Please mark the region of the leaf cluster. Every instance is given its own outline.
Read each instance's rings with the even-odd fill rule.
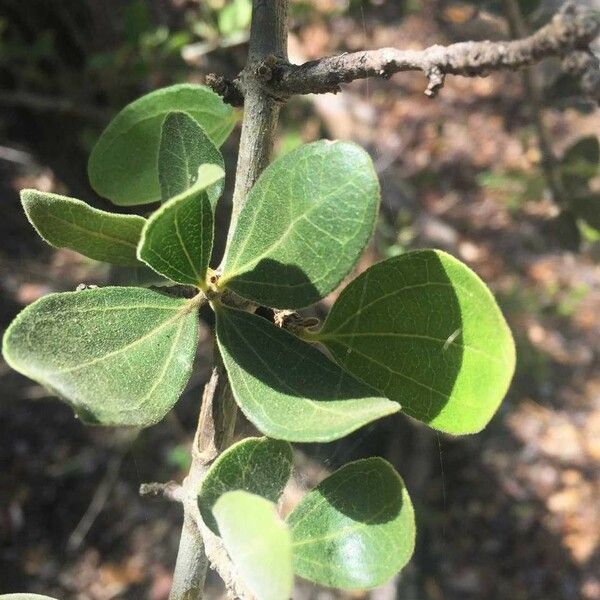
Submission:
[[[288,442],[264,438],[247,438],[229,448],[212,466],[202,484],[198,497],[199,508],[206,521],[221,537],[242,579],[257,599],[278,600],[291,597],[293,573],[321,584],[345,589],[370,588],[384,583],[407,563],[413,551],[415,539],[414,510],[403,482],[391,465],[381,458],[371,458],[350,463],[337,470],[309,492],[284,520],[278,516],[276,505],[292,473],[292,450]]]
[[[30,190],[21,192],[25,213],[41,236],[53,246],[70,248],[96,260],[132,266],[146,266],[170,282],[197,288],[191,299],[140,287],[113,287],[47,295],[21,311],[4,335],[3,354],[9,364],[69,403],[81,419],[92,424],[147,427],[161,420],[176,402],[190,377],[196,352],[199,308],[208,303],[216,314],[216,338],[236,401],[247,418],[269,439],[247,439],[223,454],[210,470],[199,491],[199,508],[207,525],[219,533],[240,576],[258,598],[288,598],[293,572],[327,585],[349,588],[378,586],[407,563],[414,545],[414,513],[404,484],[388,462],[375,458],[346,465],[310,492],[283,523],[274,509],[292,469],[290,442],[335,441],[374,420],[400,411],[436,429],[453,434],[477,433],[489,422],[507,391],[515,366],[513,337],[491,293],[472,270],[446,253],[429,249],[410,252],[372,266],[349,283],[335,301],[322,327],[280,326],[252,312],[257,305],[292,312],[314,304],[335,290],[354,268],[373,232],[379,204],[379,184],[369,155],[352,143],[321,141],[299,147],[267,167],[247,197],[220,266],[213,263],[214,210],[223,190],[224,162],[218,147],[232,130],[236,115],[204,86],[178,85],[146,95],[121,111],[103,133],[91,153],[88,171],[93,188],[118,206],[161,204],[153,213],[135,216],[103,212],[72,198]]]

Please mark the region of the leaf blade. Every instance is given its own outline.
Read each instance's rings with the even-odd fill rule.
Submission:
[[[201,124],[208,135],[219,147],[232,130],[235,123],[235,116],[231,108],[207,87],[193,84],[177,84],[147,94],[128,105],[118,113],[101,135],[93,149],[88,162],[88,175],[93,189],[100,195],[109,199],[115,204],[125,206],[152,203],[160,200],[160,188],[158,178],[157,163],[162,124],[167,114],[174,111],[186,112]]]
[[[158,159],[158,174],[161,191],[162,201],[166,201],[185,192],[196,183],[200,166],[207,164],[216,165],[224,171],[225,165],[221,153],[196,120],[184,112],[172,112],[167,115],[162,125]],[[213,210],[223,190],[224,184],[221,178],[208,192]]]
[[[106,288],[47,295],[25,308],[14,320],[4,334],[2,354],[11,367],[42,385],[69,403],[85,422],[103,425],[149,426],[159,421],[177,401],[190,376],[197,343],[198,329],[196,314],[190,301],[169,297],[154,291],[137,288]]]
[[[216,522],[211,510],[219,497],[228,491],[242,490],[262,497],[276,504],[291,475],[293,454],[289,443],[264,437],[256,438],[244,438],[223,452],[211,466],[204,479],[198,497],[199,508],[205,522],[218,535]]]
[[[211,255],[214,232],[213,210],[207,191],[214,182],[222,180],[224,173],[220,167],[206,164],[200,168],[197,182],[193,187],[168,201],[152,214],[144,226],[138,248],[138,258],[158,273],[178,283],[193,285],[202,289],[206,287],[205,277]]]
[[[290,534],[286,524],[277,516],[274,504],[261,497],[242,491],[232,491],[221,496],[215,505],[214,512],[225,547],[239,575],[257,600],[280,600],[291,597],[293,578]]]
[[[235,233],[225,259],[221,285],[230,288],[244,297],[268,306],[280,308],[299,308],[316,302],[337,287],[354,266],[373,232],[379,200],[379,185],[369,155],[353,143],[323,141],[303,145],[268,166],[251,191],[239,217]]]
[[[347,589],[365,589],[381,585],[404,567],[414,551],[415,531],[414,512],[410,498],[402,480],[392,466],[381,458],[370,458],[350,463],[339,469],[306,495],[287,518],[292,537],[294,571],[301,576],[324,585]]]
[[[374,265],[349,284],[334,304],[320,332],[312,337],[327,347],[337,362],[355,376],[391,399],[400,402],[405,413],[435,428],[454,434],[473,433],[481,430],[493,416],[507,391],[515,366],[515,349],[511,333],[491,293],[478,276],[459,261],[441,251],[424,250],[411,252]]]
[[[136,254],[136,248],[145,222],[144,218],[134,215],[119,215],[96,209],[77,199],[31,189],[21,190],[21,200],[26,216],[39,235],[51,246],[59,248],[68,248],[95,260],[126,266],[140,266]]]
[[[318,350],[258,316],[219,305],[217,309],[217,338],[236,401],[244,413],[262,433],[276,439],[301,442],[334,440],[344,436],[372,421],[398,411],[398,405],[376,395],[373,390],[353,379]]]

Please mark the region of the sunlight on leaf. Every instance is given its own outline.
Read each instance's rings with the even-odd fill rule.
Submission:
[[[410,498],[402,480],[391,465],[383,459],[375,457],[350,463],[335,472],[305,496],[288,517],[287,521],[291,531],[294,568],[296,573],[305,578],[321,584],[346,589],[363,589],[375,587],[384,583],[404,567],[413,553],[415,538],[414,513]]]
[[[287,442],[265,438],[255,438],[249,437],[235,444],[223,452],[211,466],[204,478],[198,498],[199,508],[206,524],[218,534],[216,523],[212,514],[212,508],[220,496],[229,491],[242,490],[261,496],[275,503],[278,501],[291,475],[292,467],[292,448]]]
[[[213,511],[225,546],[238,574],[257,600],[283,600],[291,597],[293,580],[291,542],[288,527],[278,516],[274,504],[263,498],[243,491],[232,491],[222,495],[216,503]]]
[[[185,113],[175,112],[167,115],[162,127],[158,161],[158,174],[163,202],[186,191],[198,181],[199,170],[202,165],[215,165],[224,171],[225,166],[223,158],[220,152],[195,119]],[[224,182],[222,176],[208,192],[211,204],[214,207],[223,190]]]
[[[334,304],[321,331],[311,337],[325,345],[342,367],[387,397],[400,403],[403,411],[437,429],[456,434],[478,432],[489,422],[507,392],[515,368],[515,349],[511,333],[490,291],[474,272],[458,260],[441,251],[419,250],[386,260],[369,268],[346,287]]]
[[[369,155],[357,145],[345,142],[333,142],[324,140],[302,146],[279,159],[267,167],[251,191],[241,212],[233,238],[225,260],[220,285],[230,288],[242,296],[270,307],[285,308],[299,308],[314,303],[336,288],[354,266],[372,234],[379,204],[379,184]]]
[[[166,202],[159,210],[152,214],[144,227],[138,249],[138,258],[163,276],[180,283],[205,288],[205,277],[211,255],[214,232],[213,211],[207,191],[217,182],[222,180],[224,173],[219,166],[206,164],[200,167],[196,184],[190,189]]]
[[[42,385],[68,402],[82,420],[90,424],[148,426],[161,420],[177,401],[190,376],[198,338],[197,312],[192,301],[167,296],[154,291],[138,288],[103,288],[47,295],[24,309],[6,331],[3,341],[3,356],[11,367]]]

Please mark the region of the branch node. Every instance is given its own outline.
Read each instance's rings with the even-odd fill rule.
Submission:
[[[211,73],[206,76],[206,84],[216,93],[223,98],[223,101],[235,107],[241,107],[244,103],[244,95],[242,91],[238,80],[230,80],[221,75]]]
[[[268,65],[263,62],[257,66],[255,73],[257,78],[261,81],[264,82],[270,81],[272,78],[272,69]]]
[[[304,318],[300,314],[293,310],[274,310],[274,324],[278,327],[289,331],[295,334],[300,334],[306,330],[311,330],[317,327],[320,322],[318,318],[314,317]]]
[[[590,10],[571,2],[555,15],[552,20],[530,36],[510,41],[459,42],[446,47],[437,45],[421,50],[401,50],[394,48],[386,48],[342,54],[309,61],[300,65],[293,65],[280,58],[270,56],[259,64],[255,77],[260,79],[263,93],[275,100],[284,101],[294,94],[327,93],[338,93],[341,84],[374,76],[385,78],[402,71],[422,71],[428,77],[429,83],[425,93],[430,97],[434,97],[442,86],[447,75],[458,75],[470,77],[484,76],[493,71],[505,69],[516,70],[531,66],[548,57],[562,58],[576,51],[590,52],[589,45],[600,31],[600,19]]]
[[[428,85],[425,91],[425,95],[431,98],[435,97],[440,89],[444,86],[445,80],[445,74],[439,66],[433,66],[426,70],[426,75],[428,79]]]

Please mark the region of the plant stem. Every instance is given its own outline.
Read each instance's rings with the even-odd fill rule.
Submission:
[[[198,600],[202,597],[208,562],[201,533],[197,524],[200,518],[195,500],[199,487],[208,467],[231,442],[234,432],[237,410],[218,349],[215,343],[215,364],[211,377],[204,390],[201,409],[192,450],[192,464],[183,486],[189,501],[184,503],[184,519],[170,600]],[[233,201],[230,236],[249,191],[270,161],[279,111],[279,104],[263,90],[256,72],[256,66],[271,55],[287,59],[288,5],[290,0],[253,0],[253,9],[248,61],[244,74],[247,89]]]
[[[590,53],[589,47],[600,31],[600,19],[589,9],[569,2],[545,25],[529,36],[524,26],[517,36],[514,32],[514,20],[510,16],[513,41],[469,41],[443,46],[437,44],[421,50],[404,50],[392,47],[361,51],[320,58],[296,65],[272,55],[257,67],[265,89],[273,98],[286,99],[296,94],[319,94],[341,92],[341,86],[355,80],[373,77],[388,78],[395,73],[407,71],[422,71],[429,81],[425,94],[433,98],[443,85],[447,75],[458,75],[470,77],[483,76],[492,71],[504,69],[518,69],[533,65],[548,57],[564,57],[579,54],[579,59],[574,64]],[[229,103],[235,106],[243,105],[247,82],[242,75],[231,81],[216,73],[207,77],[207,83]],[[597,92],[593,70],[597,68],[597,61],[586,59],[587,66],[579,66],[590,73],[589,91],[593,98]],[[517,5],[518,20],[522,21],[520,10]]]
[[[183,484],[184,493],[190,501],[183,503],[184,519],[170,596],[170,600],[196,600],[202,597],[208,563],[201,534],[197,525],[200,516],[195,500],[203,477],[210,463],[230,444],[233,434],[237,412],[237,406],[233,398],[222,363],[215,344],[215,364],[209,380],[204,389],[199,419],[192,449],[192,463],[188,474]]]
[[[253,11],[249,45],[248,63],[241,75],[244,83],[245,94],[244,113],[238,158],[231,221],[228,237],[228,244],[234,231],[238,216],[243,206],[246,196],[264,169],[270,163],[280,105],[278,101],[269,95],[257,71],[264,61],[272,57],[287,60],[288,8],[289,0],[253,0]]]
[[[208,567],[208,560],[205,553],[203,540],[195,521],[190,515],[186,513],[184,504],[184,517],[177,558],[169,600],[196,600],[202,598],[206,575]]]

